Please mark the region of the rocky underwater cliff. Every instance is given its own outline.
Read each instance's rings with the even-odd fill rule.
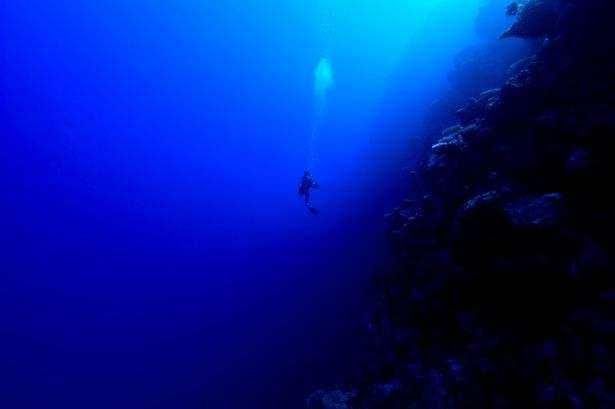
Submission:
[[[612,191],[615,162],[615,6],[611,0],[533,0],[511,4],[502,14],[516,15],[512,26],[502,34],[481,24],[490,41],[462,52],[450,76],[450,90],[431,107],[424,134],[415,145],[416,166],[410,171],[409,197],[388,216],[390,241],[396,256],[395,267],[379,276],[379,300],[369,325],[373,355],[363,374],[343,386],[316,392],[307,398],[308,409],[509,408],[615,408],[615,290],[614,269],[615,196]]]

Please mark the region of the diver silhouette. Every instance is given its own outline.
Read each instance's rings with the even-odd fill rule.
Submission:
[[[310,199],[311,199],[311,194],[313,189],[319,189],[319,184],[315,180],[312,175],[308,170],[305,170],[299,184],[298,191],[299,196],[303,198],[306,207],[311,214],[315,215],[319,213],[318,209],[312,206]]]

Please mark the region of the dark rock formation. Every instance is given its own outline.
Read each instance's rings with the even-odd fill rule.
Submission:
[[[381,298],[370,327],[380,351],[379,363],[367,372],[341,408],[613,408],[615,404],[615,244],[615,198],[610,189],[615,168],[615,56],[611,39],[615,38],[615,5],[605,0],[565,0],[559,1],[530,1],[520,6],[516,21],[505,36],[548,37],[538,48],[499,69],[501,82],[476,80],[473,73],[482,68],[455,68],[452,84],[464,90],[446,94],[438,105],[453,114],[429,117],[438,119],[437,127],[427,128],[426,143],[412,176],[410,196],[386,218],[390,226],[390,239],[398,259],[393,269],[380,277]],[[483,59],[475,59],[468,67],[487,63]]]
[[[506,15],[509,16],[516,16],[520,10],[521,6],[516,1],[513,1],[507,6],[506,11]]]
[[[480,7],[475,24],[475,32],[481,37],[488,39],[497,38],[510,24],[511,16],[506,16],[505,9],[510,2],[510,0],[485,0],[483,5]]]
[[[496,40],[501,30],[490,39],[482,44],[469,47],[461,52],[455,59],[452,71],[448,74],[450,86],[441,98],[434,102],[429,108],[425,120],[425,131],[427,142],[433,144],[435,138],[439,136],[442,129],[456,125],[458,121],[459,109],[477,99],[480,94],[486,91],[499,88],[510,77],[509,72],[513,64],[527,57],[532,52],[536,50],[535,44],[515,39],[510,39],[504,42]],[[518,64],[518,69],[526,68],[523,64]]]
[[[531,0],[516,10],[513,14],[517,15],[517,19],[512,26],[501,35],[501,38],[512,37],[533,38],[546,36],[554,32],[559,16],[558,0]],[[514,11],[514,7],[508,9],[508,12]]]
[[[307,409],[351,409],[350,402],[356,396],[356,392],[336,389],[328,391],[320,390],[315,392],[308,397],[306,401]]]

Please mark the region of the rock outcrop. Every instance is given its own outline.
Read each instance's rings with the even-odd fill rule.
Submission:
[[[307,398],[306,403],[307,409],[351,409],[350,402],[352,399],[356,397],[356,392],[337,389],[328,391],[322,390],[316,391]]]
[[[511,4],[507,11],[510,14],[517,15],[517,19],[510,28],[501,35],[501,38],[511,37],[532,38],[543,37],[553,33],[556,27],[559,16],[558,0],[531,0],[521,6],[517,6],[516,10]]]

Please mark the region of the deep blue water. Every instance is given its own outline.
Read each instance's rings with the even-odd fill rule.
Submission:
[[[382,215],[396,200],[406,143],[426,106],[442,87],[455,52],[474,41],[473,22],[479,0],[353,1],[162,1],[106,2],[25,0],[0,6],[0,214],[0,406],[10,408],[298,408],[311,388],[337,381],[359,352],[352,344],[362,324],[362,308],[371,276],[386,260]],[[313,199],[322,214],[310,217],[296,193],[298,179],[306,165],[314,120],[313,72],[320,58],[329,58],[336,78],[314,146],[319,158],[311,168],[323,188]]]

